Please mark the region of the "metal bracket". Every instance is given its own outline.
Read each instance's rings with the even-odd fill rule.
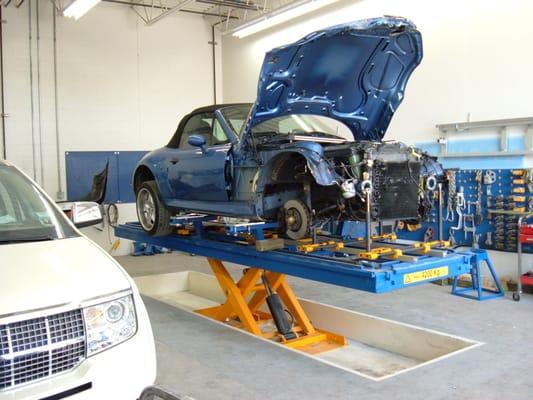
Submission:
[[[458,282],[459,276],[454,277],[452,288],[452,294],[455,295],[467,298],[481,301],[490,299],[496,297],[500,297],[504,296],[504,292],[492,263],[485,250],[472,249],[471,251],[473,255],[470,260],[472,267],[470,273],[471,279],[471,283],[470,287],[462,288],[458,288]],[[481,272],[481,262],[485,263],[493,280],[497,290],[483,288],[483,284]]]
[[[533,154],[533,117],[527,117],[525,118],[518,118],[455,123],[440,124],[436,125],[439,131],[440,136],[446,140],[439,139],[440,150],[439,157],[468,157],[491,156],[512,156],[529,155]],[[483,153],[475,152],[453,153],[448,153],[448,146],[449,138],[451,133],[460,134],[468,133],[469,134],[476,134],[482,132],[471,132],[475,130],[488,129],[498,129],[499,140],[500,142],[499,151]],[[508,144],[508,128],[512,126],[527,126],[524,136],[525,148],[519,151],[510,151]]]

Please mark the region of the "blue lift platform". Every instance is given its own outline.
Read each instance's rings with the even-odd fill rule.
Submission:
[[[146,234],[138,223],[128,223],[115,227],[115,233],[117,237],[228,262],[297,277],[374,293],[383,293],[426,283],[435,280],[453,278],[452,294],[479,300],[502,296],[504,293],[487,252],[479,249],[455,250],[435,242],[430,246],[422,246],[404,241],[390,240],[392,235],[384,235],[384,239],[374,238],[373,244],[378,252],[376,260],[363,259],[358,255],[364,252],[364,243],[359,239],[348,240],[331,235],[326,237],[319,236],[315,243],[290,243],[283,248],[265,251],[260,251],[253,245],[254,241],[269,241],[264,237],[277,227],[275,223],[227,224],[216,224],[209,226],[211,219],[201,215],[193,215],[174,222],[178,225],[177,234],[161,237],[153,237]],[[485,264],[498,290],[492,291],[482,288],[481,271]],[[458,287],[458,275],[470,274],[472,284],[470,288]],[[379,250],[384,249],[400,249],[402,255],[396,257],[392,254],[379,256]]]

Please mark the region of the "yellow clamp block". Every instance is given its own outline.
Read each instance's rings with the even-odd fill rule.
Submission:
[[[377,235],[376,239],[386,239],[393,240],[393,241],[397,240],[397,235],[394,233],[388,233],[390,234]],[[373,238],[374,240],[374,237]]]
[[[420,246],[423,253],[426,253],[430,251],[431,249],[431,243],[421,243],[421,246]]]
[[[370,260],[374,260],[381,256],[385,255],[389,255],[393,258],[397,258],[403,255],[403,254],[402,250],[398,249],[391,248],[385,247],[382,247],[378,248],[373,248],[371,251],[367,252],[363,252],[359,253],[359,258]]]
[[[297,246],[297,251],[303,252],[307,253],[312,252],[317,248],[317,246],[313,244],[308,244],[310,245],[303,245]]]
[[[450,247],[451,244],[450,241],[440,241],[436,240],[438,241],[416,243],[413,247],[418,248],[424,253],[426,253],[430,251],[432,247],[438,247],[436,246],[446,247]]]
[[[338,242],[331,240],[330,241],[319,243],[298,245],[296,249],[302,252],[309,253],[322,248],[327,247],[334,246],[336,251],[337,250],[344,248],[344,243],[342,242]]]
[[[526,170],[512,170],[512,175],[517,176],[524,176],[526,174]]]
[[[526,197],[524,196],[513,196],[513,201],[516,202],[524,202],[526,201]]]
[[[525,212],[526,208],[524,207],[516,207],[512,210],[515,212]]]
[[[367,260],[374,260],[378,258],[380,256],[376,253],[372,252],[362,252],[358,254],[359,258]]]
[[[396,233],[387,233],[389,234],[377,235],[372,235],[371,238],[373,240],[377,240],[386,239],[393,240],[393,241],[397,240],[397,236]],[[357,237],[356,240],[359,241],[363,241],[366,239],[363,237]]]
[[[523,185],[525,184],[525,180],[523,179],[515,179],[511,182],[515,185]]]
[[[513,188],[513,193],[525,193],[525,188],[521,187],[517,187]]]
[[[391,258],[396,259],[402,256],[403,255],[403,251],[399,249],[392,249],[391,248],[392,252]]]

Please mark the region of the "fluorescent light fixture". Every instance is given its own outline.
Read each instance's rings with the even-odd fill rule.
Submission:
[[[77,20],[87,13],[91,9],[98,4],[102,0],[74,0],[67,6],[63,12],[63,16],[73,18]]]
[[[280,8],[231,30],[232,35],[241,38],[245,37],[279,24],[313,11],[335,2],[338,0],[304,0],[294,2],[284,7]]]

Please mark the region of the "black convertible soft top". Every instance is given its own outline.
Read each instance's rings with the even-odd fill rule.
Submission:
[[[213,112],[219,109],[231,106],[247,106],[252,107],[252,103],[227,103],[223,104],[216,104],[204,106],[196,109],[182,118],[179,123],[175,132],[166,147],[177,148],[179,144],[178,141],[183,127],[187,121],[190,117],[196,114]]]

